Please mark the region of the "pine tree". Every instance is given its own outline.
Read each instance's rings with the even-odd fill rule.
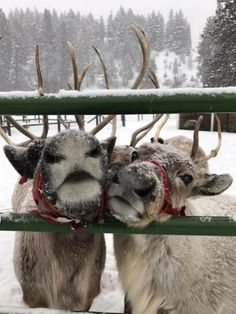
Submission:
[[[58,40],[57,39],[57,35],[54,29],[52,19],[52,15],[49,10],[45,9],[43,15],[43,17],[40,32],[40,57],[45,91],[50,92],[54,92],[58,91],[59,87],[59,83],[58,72],[57,70],[58,66],[57,44]]]
[[[1,75],[0,86],[0,90],[5,91],[9,90],[11,89],[10,78],[9,73],[10,75],[11,67],[11,44],[10,33],[9,24],[7,19],[3,11],[0,8],[0,61],[0,71]]]
[[[225,86],[236,86],[236,57],[235,59],[236,51],[236,4],[235,0],[218,0],[217,10],[215,16],[208,23],[203,33],[201,42],[199,46],[200,62],[200,73],[203,78],[204,86],[210,86],[214,87]],[[210,42],[210,49],[208,57],[207,52],[206,44]]]
[[[170,51],[174,51],[175,47],[175,20],[173,10],[171,10],[169,14],[169,17],[166,25],[165,38],[165,43],[166,49]]]
[[[215,75],[214,77],[214,72],[211,63],[213,62],[215,47],[216,49],[216,44],[215,39],[213,35],[215,31],[215,27],[214,18],[210,16],[207,20],[206,25],[201,36],[201,40],[199,45],[198,47],[199,59],[198,57],[199,65],[199,72],[202,78],[203,85],[204,87],[215,86],[215,83],[213,82]]]
[[[151,44],[152,44],[152,49],[157,50],[155,51],[160,51],[164,50],[165,46],[165,30],[164,19],[162,15],[158,12],[158,14],[155,14],[154,10],[150,16],[148,16],[147,23],[147,28],[146,30],[149,36]]]

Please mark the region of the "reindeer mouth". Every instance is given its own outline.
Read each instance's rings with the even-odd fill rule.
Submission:
[[[95,181],[94,177],[87,172],[83,171],[75,171],[77,172],[70,173],[65,179],[63,183],[63,184],[68,183],[75,183],[77,182],[82,183],[87,181],[88,180],[94,179]]]
[[[126,199],[120,196],[117,195],[110,198],[111,212],[114,217],[119,220],[126,223],[136,223],[140,221],[143,218],[144,212],[143,208],[138,208],[138,206],[134,206],[134,204],[132,204]]]

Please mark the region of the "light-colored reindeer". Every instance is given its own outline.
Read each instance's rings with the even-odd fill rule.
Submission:
[[[7,116],[8,121],[31,139],[21,147],[14,144],[0,128],[0,133],[8,143],[4,150],[7,157],[22,178],[17,184],[12,197],[12,207],[15,212],[33,212],[58,223],[67,223],[76,231],[83,229],[86,222],[100,218],[106,206],[107,163],[115,143],[114,136],[100,144],[94,136],[98,131],[114,118],[114,115],[107,116],[102,122],[89,133],[84,132],[84,116],[75,116],[80,130],[69,130],[47,139],[48,127],[48,118],[45,114],[42,136],[38,138],[20,125],[11,116]],[[75,310],[88,310],[100,290],[100,282],[105,260],[105,246],[104,235],[99,234],[93,235],[82,231],[69,234],[51,233],[17,232],[14,251],[14,263],[16,275],[22,287],[24,300],[29,307],[44,307]],[[139,27],[134,27],[143,55],[143,61],[140,72],[131,88],[137,88],[141,82],[148,66],[150,50],[146,33]],[[78,76],[74,46],[69,43],[74,75],[74,89],[79,90],[84,76],[90,65],[85,67]],[[38,89],[40,97],[43,97],[43,84],[39,61],[39,49],[37,45],[36,52],[36,60],[38,79]],[[69,126],[59,117],[67,130]]]
[[[114,235],[114,246],[119,274],[125,294],[134,314],[195,314],[204,313],[215,314],[223,313],[232,314],[236,312],[236,242],[235,238],[214,237],[155,235]],[[126,161],[122,166],[122,159],[112,157],[111,174],[113,181],[109,189],[110,203],[113,214],[128,225],[134,227],[141,228],[153,221],[162,221],[168,219],[173,215],[180,215],[184,213],[184,208],[190,195],[211,195],[219,194],[230,186],[232,179],[229,175],[207,175],[197,179],[197,168],[202,161],[206,162],[206,156],[195,158],[198,150],[195,139],[193,146],[194,148],[191,154],[179,150],[173,146],[156,143],[141,145],[138,149],[135,157],[129,166]],[[117,164],[115,159],[119,160],[118,167],[112,167]]]
[[[106,177],[106,168],[109,149],[114,145],[114,138],[101,144],[93,135],[81,131],[69,130],[44,140],[33,141],[29,146],[24,148],[11,145],[5,146],[4,150],[7,157],[15,168],[24,179],[15,188],[12,199],[13,210],[17,212],[34,212],[55,222],[69,223],[75,230],[82,228],[86,222],[99,218],[103,211],[104,193]],[[105,247],[104,236],[99,234],[93,235],[82,231],[69,234],[33,232],[17,232],[16,237],[14,255],[15,272],[23,291],[23,300],[31,307],[44,307],[77,310],[88,310],[93,300],[100,291],[100,281],[105,261]]]

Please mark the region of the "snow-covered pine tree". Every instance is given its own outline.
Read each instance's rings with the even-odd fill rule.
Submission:
[[[147,23],[146,21],[147,26],[146,30],[149,36],[150,40],[150,41],[152,44],[152,49],[159,52],[159,51],[163,51],[165,47],[165,25],[163,16],[158,12],[157,14],[153,11],[147,18]]]
[[[12,53],[11,46],[11,40],[10,35],[9,24],[7,19],[3,11],[0,8],[0,69],[1,75],[0,86],[0,90],[5,91],[10,90],[11,88],[9,73],[10,73],[11,51]]]
[[[208,20],[208,24],[204,30],[202,37],[202,41],[199,46],[200,62],[200,73],[203,78],[204,86],[210,86],[215,87],[224,86],[236,86],[236,57],[235,59],[236,51],[236,0],[218,0],[218,3],[216,13],[212,20]],[[210,41],[210,53],[207,57],[207,45]]]

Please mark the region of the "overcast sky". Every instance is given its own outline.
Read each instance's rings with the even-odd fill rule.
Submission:
[[[171,8],[175,10],[181,9],[191,25],[193,43],[196,44],[199,38],[199,36],[205,24],[207,17],[214,14],[216,7],[216,0],[121,0],[117,1],[107,0],[58,0],[54,1],[50,0],[1,0],[0,8],[2,8],[5,13],[8,13],[10,9],[19,8],[33,8],[35,7],[39,10],[43,10],[47,8],[51,10],[55,8],[58,11],[67,11],[71,9],[79,11],[83,14],[91,13],[95,16],[99,18],[102,14],[105,18],[111,11],[116,12],[121,5],[125,8],[131,8],[135,13],[148,14],[153,10],[157,12],[159,11],[166,19]]]

